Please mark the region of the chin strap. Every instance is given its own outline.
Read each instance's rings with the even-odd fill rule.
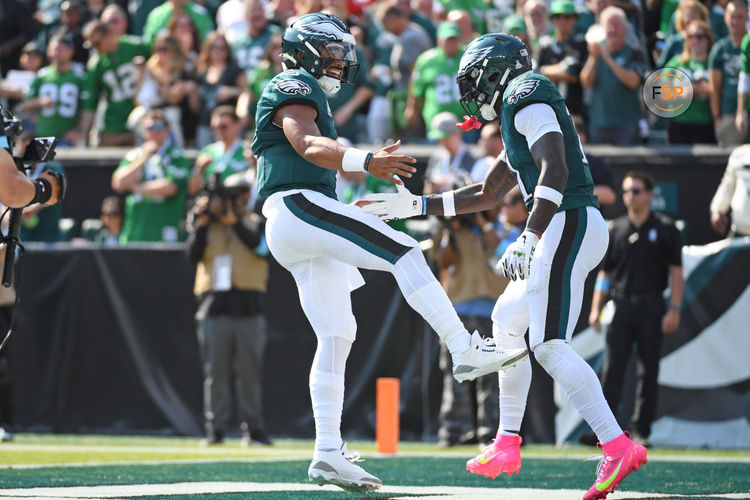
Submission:
[[[456,126],[460,128],[463,131],[468,131],[481,128],[482,124],[475,115],[467,116],[469,115],[464,115],[463,117],[465,121],[456,123]]]

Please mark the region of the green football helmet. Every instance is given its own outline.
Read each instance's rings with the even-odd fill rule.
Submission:
[[[460,62],[457,80],[460,97],[459,101],[467,115],[467,121],[472,120],[476,121],[478,111],[484,120],[491,121],[498,117],[495,109],[496,99],[501,99],[504,91],[509,82],[518,76],[531,70],[532,64],[527,48],[521,40],[515,36],[504,33],[489,33],[481,36],[471,42],[466,48]]]
[[[333,15],[317,13],[302,16],[285,30],[282,40],[282,63],[285,69],[303,69],[317,78],[323,90],[329,93],[339,92],[341,82],[354,83],[359,70],[356,55],[356,41],[345,23]]]

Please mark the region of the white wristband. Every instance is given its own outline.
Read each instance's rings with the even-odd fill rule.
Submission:
[[[349,147],[345,152],[342,161],[342,170],[350,172],[360,172],[365,171],[365,163],[369,152],[364,150],[356,149],[358,148]]]
[[[540,198],[548,200],[552,202],[559,207],[563,200],[563,194],[556,190],[550,187],[542,185],[537,185],[534,191],[534,195],[536,198]]]
[[[738,88],[740,92],[745,94],[749,93],[750,89],[750,79],[748,78],[748,74],[744,72],[740,72],[738,80]]]
[[[446,216],[456,216],[454,197],[454,191],[449,191],[442,194],[443,210],[443,214]]]

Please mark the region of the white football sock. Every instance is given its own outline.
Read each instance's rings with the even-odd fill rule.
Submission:
[[[315,450],[328,450],[340,448],[342,441],[340,429],[345,389],[345,365],[351,346],[351,341],[339,337],[326,337],[318,340],[318,346],[309,379],[311,398],[316,431]]]
[[[499,386],[500,423],[499,432],[503,433],[504,430],[517,431],[514,433],[505,433],[509,435],[516,435],[520,431],[525,411],[532,375],[532,371],[530,361],[528,357],[514,367],[498,372]],[[520,335],[511,335],[507,333],[498,333],[496,325],[494,336],[502,350],[526,348],[523,331]]]
[[[600,383],[591,367],[572,348],[568,343],[562,340],[557,339],[544,342],[535,347],[534,354],[539,363],[560,386],[573,405],[599,438],[600,442],[605,443],[619,436],[622,432],[604,397]]]

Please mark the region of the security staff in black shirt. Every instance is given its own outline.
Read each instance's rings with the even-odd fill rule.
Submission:
[[[647,174],[631,170],[623,178],[623,199],[628,214],[614,220],[610,230],[610,244],[597,279],[589,321],[596,331],[600,331],[600,313],[609,292],[614,301],[615,311],[607,333],[604,364],[601,379],[605,397],[615,414],[619,404],[625,373],[633,346],[637,345],[637,367],[638,379],[634,412],[632,419],[632,438],[645,446],[656,413],[659,360],[663,334],[673,333],[678,329],[684,286],[681,263],[681,243],[679,231],[668,218],[651,212],[650,205],[653,193],[653,179]],[[663,293],[668,283],[671,278],[671,295],[668,305],[664,302]]]

